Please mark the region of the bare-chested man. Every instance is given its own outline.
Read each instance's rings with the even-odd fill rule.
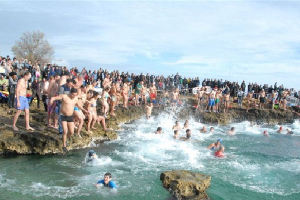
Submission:
[[[124,108],[128,108],[128,97],[129,87],[127,82],[126,81],[123,85],[122,92],[123,102],[123,106]]]
[[[58,96],[54,97],[52,97],[50,101],[50,105],[54,103],[53,102],[57,100],[61,100],[62,101],[61,110],[60,108],[62,124],[63,128],[63,139],[62,137],[63,145],[63,151],[66,152],[67,152],[66,144],[67,138],[68,137],[70,137],[74,132],[74,121],[73,117],[74,111],[74,107],[76,106],[80,109],[85,112],[87,112],[82,106],[78,104],[78,99],[77,95],[78,95],[77,89],[71,87],[70,94],[66,95],[67,94],[62,94]]]
[[[178,89],[174,89],[172,93],[172,106],[176,106],[178,102],[179,98],[179,90]]]
[[[215,101],[216,94],[217,88],[214,88],[209,95],[208,110],[209,112],[213,112],[214,111]]]
[[[201,111],[202,111],[202,105],[203,101],[204,97],[203,99],[204,90],[202,87],[199,91],[198,89],[197,96],[197,109]]]
[[[75,106],[74,109],[74,116],[77,123],[77,136],[81,138],[81,131],[84,123],[85,117],[84,113],[78,108],[80,107]],[[86,87],[85,87],[82,85],[78,90],[78,100],[77,104],[81,107],[83,107],[85,103],[86,99]],[[76,127],[76,122],[75,125]]]
[[[111,87],[111,83],[110,76],[108,73],[104,79],[102,84],[103,88]]]
[[[111,99],[110,104],[110,114],[111,116],[115,116],[115,112],[114,114],[116,104],[117,102],[117,92],[116,83],[112,83],[112,86],[110,90],[110,95]]]
[[[266,95],[264,89],[262,89],[259,94],[259,103],[260,109],[264,109],[264,106],[266,102]]]
[[[230,94],[228,91],[225,95],[224,93],[224,102],[225,106],[224,109],[224,114],[226,111],[227,113],[230,106]]]
[[[48,90],[48,98],[49,100],[53,97],[57,96],[59,91],[59,87],[60,77],[59,75],[56,75],[53,77],[54,76],[50,77],[50,78]],[[55,115],[56,102],[52,104],[48,104],[48,127],[51,127],[58,128],[58,116]],[[53,121],[53,123],[51,123],[51,118]]]
[[[24,110],[25,114],[25,124],[26,130],[31,130],[29,131],[35,130],[30,126],[29,121],[29,105],[28,100],[26,96],[27,86],[27,81],[31,79],[31,75],[30,72],[26,71],[21,79],[18,81],[15,94],[16,94],[17,111],[14,117],[13,122],[13,130],[17,131],[19,130],[16,126],[16,124],[20,114],[21,114],[22,110]]]
[[[248,112],[249,108],[251,108],[253,95],[254,93],[254,91],[252,91],[248,93],[247,96],[247,108],[246,112]]]

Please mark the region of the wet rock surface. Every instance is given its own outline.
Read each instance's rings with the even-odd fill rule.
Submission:
[[[258,109],[249,109],[247,113],[247,109],[234,107],[230,109],[227,113],[222,112],[218,113],[212,112],[201,112],[194,107],[196,103],[194,99],[190,98],[185,98],[185,108],[180,111],[178,117],[182,119],[187,119],[192,116],[197,120],[206,123],[226,125],[227,124],[245,121],[249,121],[254,122],[258,124],[266,123],[271,125],[289,123],[293,123],[295,120],[300,118],[298,110],[294,108],[286,110],[280,109],[276,110],[266,109],[262,110]]]
[[[210,185],[211,177],[203,174],[189,171],[185,170],[176,170],[172,171],[168,171],[161,173],[160,178],[163,184],[163,187],[169,190],[172,195],[177,199],[182,200],[204,200],[209,199],[205,191]]]
[[[2,104],[0,108],[0,154],[38,154],[42,155],[49,154],[57,154],[62,153],[62,139],[57,130],[53,128],[48,128],[46,124],[47,116],[45,112],[38,110],[31,110],[30,117],[30,123],[33,128],[35,128],[35,131],[26,131],[24,127],[25,125],[24,114],[20,115],[17,125],[20,130],[18,131],[13,131],[12,126],[12,122],[15,111],[14,109],[10,109]],[[117,117],[112,117],[106,120],[106,124],[108,128],[111,128],[115,131],[104,131],[100,125],[96,125],[97,129],[91,134],[87,134],[84,127],[81,133],[82,138],[80,138],[74,134],[68,141],[68,148],[69,150],[85,148],[93,141],[97,144],[106,141],[117,139],[118,136],[116,132],[120,124],[137,119],[143,116],[145,112],[143,107],[131,107],[128,109],[118,108],[115,113]]]

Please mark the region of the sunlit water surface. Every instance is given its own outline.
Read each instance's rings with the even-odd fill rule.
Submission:
[[[119,134],[119,139],[86,149],[71,152],[64,156],[22,156],[6,158],[0,158],[0,199],[44,200],[53,199],[72,199],[76,200],[83,199],[87,200],[94,199],[128,200],[139,199],[166,199],[170,198],[169,192],[163,188],[159,179],[161,172],[176,169],[185,169],[212,175],[211,187],[207,190],[208,194],[213,200],[222,199],[232,200],[251,199],[300,199],[300,122],[296,120],[294,124],[284,126],[292,129],[295,135],[291,136],[275,133],[280,126],[252,125],[248,122],[236,123],[229,126],[215,126],[214,134],[205,134],[198,132],[204,124],[190,119],[190,128],[192,132],[192,137],[190,141],[173,140],[171,128],[176,119],[174,114],[163,113],[148,120],[143,118],[132,123],[122,125]],[[101,178],[105,172],[111,172],[114,180],[119,187],[117,191],[112,191],[106,188],[97,189],[94,184]],[[213,156],[211,151],[206,148],[210,143],[215,142],[218,138],[222,138],[226,157],[221,159]],[[88,149],[94,149],[99,158],[91,163],[85,163],[85,157]],[[236,135],[230,137],[226,133],[232,125],[236,128]],[[155,136],[154,132],[158,126],[162,126],[164,134]],[[266,129],[271,136],[266,137],[261,134]],[[182,130],[180,134],[184,136],[186,131]]]

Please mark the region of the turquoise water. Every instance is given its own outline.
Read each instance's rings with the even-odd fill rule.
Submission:
[[[192,141],[183,141],[173,140],[171,128],[175,121],[174,115],[164,113],[149,120],[143,119],[138,120],[131,124],[123,124],[119,133],[119,139],[82,150],[74,151],[65,156],[21,156],[5,158],[0,158],[0,199],[29,200],[36,199],[40,200],[61,199],[87,200],[98,199],[126,200],[133,199],[161,199],[165,200],[170,198],[169,192],[162,187],[159,178],[161,172],[174,169],[186,169],[212,175],[211,187],[207,190],[208,194],[213,200],[224,199],[228,200],[255,199],[288,199],[292,200],[300,199],[300,122],[296,120],[294,124],[283,126],[292,128],[295,134],[291,136],[277,134],[276,131],[280,126],[252,125],[248,122],[237,123],[230,125],[236,127],[236,135],[230,136],[224,134],[231,126],[216,126],[214,134],[200,134],[199,130],[204,125],[190,118],[190,128],[192,132]],[[105,188],[96,189],[95,184],[107,171],[111,172],[114,180],[120,188],[115,192]],[[221,159],[215,158],[206,147],[218,138],[222,138],[225,149],[226,158]],[[90,164],[85,163],[86,152],[91,148],[95,150],[99,158],[94,162]],[[155,135],[154,132],[157,126],[163,127],[164,135]],[[268,130],[270,137],[262,136],[263,130]],[[180,133],[184,137],[184,130]]]

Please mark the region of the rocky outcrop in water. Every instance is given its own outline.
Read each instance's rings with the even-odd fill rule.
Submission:
[[[22,129],[17,132],[13,131],[11,126],[14,113],[14,110],[9,110],[3,103],[0,112],[0,154],[42,154],[40,155],[62,153],[62,142],[61,135],[58,134],[58,131],[52,128],[48,128],[46,125],[47,114],[38,110],[31,110],[30,123],[36,130],[32,132],[29,132],[21,128],[25,124],[23,115],[20,116],[17,126]],[[68,148],[69,150],[85,148],[93,141],[97,143],[116,139],[118,136],[116,131],[104,131],[101,126],[97,126],[97,130],[93,130],[93,134],[89,134],[83,130],[81,134],[83,138],[73,135],[68,142]],[[117,109],[116,114],[117,117],[112,117],[108,120],[106,122],[107,127],[117,130],[120,124],[140,118],[144,113],[144,109],[141,107],[130,107],[129,110],[121,108]]]
[[[160,180],[162,181],[163,185],[164,188],[168,189],[175,198],[181,200],[205,200],[209,199],[205,191],[210,185],[211,177],[206,175],[185,170],[173,170],[175,171],[171,171],[163,172],[160,176]]]

